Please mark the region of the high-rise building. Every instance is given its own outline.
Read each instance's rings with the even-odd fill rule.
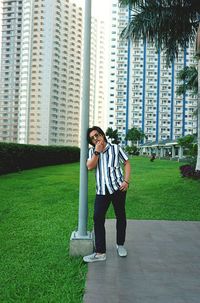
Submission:
[[[0,125],[0,140],[2,141],[39,144],[78,145],[79,141],[79,122],[80,108],[81,74],[82,34],[82,8],[78,7],[73,0],[25,0],[21,1],[3,0],[3,21],[2,54],[0,109],[1,124]]]
[[[0,44],[2,40],[2,29],[1,31],[2,27],[2,1],[0,1]],[[0,45],[0,59],[1,57],[1,43]],[[0,69],[1,67],[1,59],[0,61]]]
[[[22,17],[22,1],[3,1],[2,24],[2,32],[1,55],[1,63],[0,86],[0,140],[2,141],[17,142],[18,136],[18,115],[19,101],[20,79],[20,73],[21,39]]]
[[[91,43],[90,78],[90,94],[89,125],[91,126],[96,125],[100,126],[104,129],[106,125],[106,117],[105,113],[106,101],[107,83],[106,64],[107,63],[106,58],[106,51],[105,47],[106,43],[105,38],[106,40],[105,33],[105,25],[103,21],[98,18],[93,17],[91,27]]]
[[[186,66],[194,65],[194,47],[192,46],[184,51],[180,51],[178,60],[174,61],[170,68],[166,67],[164,53],[156,51],[155,47],[146,41],[142,41],[135,42],[122,40],[120,36],[130,17],[130,13],[129,8],[119,7],[118,0],[112,0],[112,14],[110,56],[109,104],[108,119],[109,128],[118,129],[119,136],[124,140],[125,135],[130,128],[135,127],[144,131],[149,141],[158,141],[164,139],[169,139],[173,140],[185,135],[196,133],[196,118],[193,114],[197,104],[197,100],[189,93],[182,96],[177,96],[176,91],[179,84],[177,77],[178,72]]]

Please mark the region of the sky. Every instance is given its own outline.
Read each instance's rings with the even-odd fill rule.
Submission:
[[[0,0],[0,58],[1,56],[1,40],[2,30],[1,32],[2,24],[2,0]]]
[[[103,19],[109,19],[110,13],[110,6],[111,0],[91,0],[92,6],[92,11],[95,16],[98,16],[102,18]],[[76,0],[74,1],[84,6],[85,0]]]

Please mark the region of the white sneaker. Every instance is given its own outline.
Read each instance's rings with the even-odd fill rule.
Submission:
[[[127,255],[127,251],[123,245],[116,245],[118,254],[120,257],[126,257]]]
[[[86,256],[83,257],[83,261],[89,263],[91,262],[104,261],[106,260],[106,255],[105,253],[101,254],[93,253],[93,254]]]

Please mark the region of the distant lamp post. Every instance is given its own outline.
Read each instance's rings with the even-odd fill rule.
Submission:
[[[90,88],[90,53],[91,45],[90,47],[91,29],[91,0],[85,0],[84,30],[84,41],[83,74],[83,85],[82,98],[81,121],[81,144],[80,167],[80,175],[79,198],[79,214],[78,229],[77,231],[73,231],[70,240],[70,255],[77,256],[82,256],[93,252],[93,240],[92,233],[87,231],[88,207],[88,173],[86,165],[87,157],[88,153],[87,134],[87,130],[89,126],[89,110]]]

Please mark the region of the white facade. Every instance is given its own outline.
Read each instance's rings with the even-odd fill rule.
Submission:
[[[127,90],[129,78],[127,77],[129,69],[128,62],[128,49],[129,45],[127,41],[120,39],[120,34],[128,18],[128,10],[121,10],[118,6],[118,1],[112,1],[112,16],[110,46],[110,59],[109,88],[109,96],[108,123],[108,127],[112,127],[114,129],[118,129],[119,136],[123,138],[127,130],[127,125],[128,121],[127,116],[127,95],[129,95],[129,91]]]
[[[22,1],[4,1],[2,7],[3,7],[2,22],[1,59],[0,91],[0,141],[11,142],[17,142],[18,138],[18,112],[19,100],[20,78],[20,65],[21,43],[22,12]]]
[[[107,68],[106,51],[105,47],[106,43],[105,38],[106,40],[105,33],[105,23],[98,18],[92,18],[91,31],[91,48],[90,71],[90,96],[89,125],[90,127],[95,125],[99,126],[104,130],[106,126],[106,118],[105,111],[107,99],[106,100],[107,94]]]
[[[22,15],[22,25],[21,40],[20,63],[20,79],[19,83],[20,87],[19,92],[18,120],[18,140],[17,138],[18,143],[28,143],[29,128],[29,124],[30,96],[30,80],[31,75],[30,71],[31,67],[32,49],[32,39],[33,21],[32,23],[33,15],[33,1],[29,0],[24,0],[23,4]]]
[[[82,9],[76,6],[73,1],[57,0],[44,0],[46,1],[35,2],[34,8],[33,49],[32,53],[31,80],[30,113],[29,138],[28,143],[48,145],[50,144],[57,145],[79,145],[79,118],[80,98],[81,76],[82,27]]]

